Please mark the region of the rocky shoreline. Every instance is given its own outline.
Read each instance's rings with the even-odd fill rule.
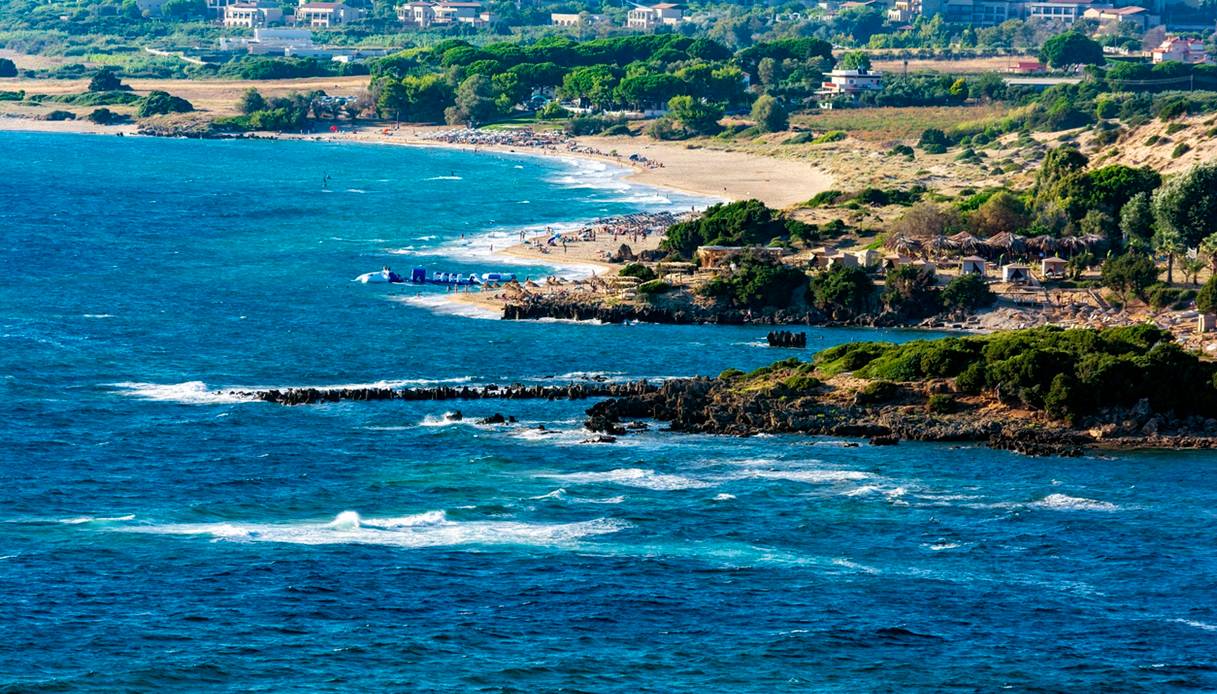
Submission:
[[[897,328],[902,327],[915,327],[953,329],[967,329],[967,324],[959,321],[946,321],[940,317],[909,322],[891,313],[861,315],[847,320],[835,320],[817,309],[782,309],[759,312],[744,309],[690,306],[675,308],[645,304],[623,303],[609,304],[599,301],[541,295],[508,300],[502,307],[501,318],[505,320],[529,320],[552,319],[591,321],[614,324],[637,322],[683,325],[697,324],[718,325],[740,325]]]
[[[288,406],[357,401],[521,400],[525,399],[570,400],[606,398],[588,408],[585,427],[595,435],[587,443],[612,443],[617,437],[649,428],[642,420],[664,421],[672,432],[744,436],[763,434],[794,434],[868,439],[872,445],[894,445],[901,441],[972,443],[1034,456],[1079,456],[1091,449],[1217,449],[1217,420],[1194,417],[1180,419],[1151,411],[1144,401],[1134,408],[1111,410],[1072,427],[1038,416],[1013,416],[997,402],[955,413],[930,413],[924,406],[924,395],[944,390],[947,384],[903,384],[880,403],[840,401],[829,394],[793,397],[780,392],[739,392],[727,379],[702,377],[668,380],[660,384],[643,381],[624,383],[575,383],[560,385],[499,385],[416,388],[300,388],[226,391],[231,396]],[[498,414],[485,423],[504,423],[513,421]]]
[[[604,400],[590,407],[585,427],[594,432],[615,436],[626,434],[632,421],[655,420],[668,423],[671,431],[742,436],[761,434],[795,434],[865,438],[875,445],[892,445],[901,440],[970,443],[1031,455],[1078,456],[1090,449],[1217,449],[1217,421],[1193,417],[1182,420],[1150,411],[1144,402],[1131,410],[1113,410],[1073,428],[1041,417],[1015,416],[995,402],[986,407],[953,414],[927,413],[915,384],[903,387],[885,403],[841,402],[815,396],[789,397],[778,393],[738,392],[724,379],[672,379],[647,392]]]
[[[347,388],[293,388],[225,391],[223,394],[245,399],[290,406],[349,401],[427,401],[495,399],[516,400],[524,399],[577,400],[595,397],[627,397],[643,395],[659,387],[644,380],[630,383],[575,383],[560,385],[523,385],[525,384],[416,388],[369,387]]]

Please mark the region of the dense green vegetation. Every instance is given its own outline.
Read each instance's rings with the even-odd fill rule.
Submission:
[[[726,301],[738,308],[760,309],[769,308],[785,308],[797,302],[809,278],[801,271],[786,265],[766,254],[751,249],[742,252],[727,271],[715,277],[700,288],[700,293],[705,296]]]
[[[702,216],[690,221],[677,223],[669,228],[661,247],[684,258],[692,258],[698,246],[749,246],[764,245],[791,239],[814,240],[818,237],[816,229],[810,225],[787,218],[781,213],[766,206],[757,199],[712,205]]]
[[[1217,404],[1217,365],[1202,361],[1173,342],[1170,333],[1149,325],[1102,330],[1041,328],[931,341],[916,341],[900,345],[873,342],[851,343],[825,350],[814,357],[817,372],[825,376],[847,371],[872,380],[906,382],[940,378],[955,379],[956,388],[964,392],[992,392],[1005,401],[1046,412],[1055,417],[1074,420],[1108,407],[1130,407],[1145,398],[1157,412],[1210,416]]]

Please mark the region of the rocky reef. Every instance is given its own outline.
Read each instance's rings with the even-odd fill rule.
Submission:
[[[509,400],[532,399],[560,400],[576,400],[594,397],[622,397],[642,395],[658,387],[645,381],[627,383],[576,383],[561,385],[526,385],[522,384],[451,387],[444,386],[424,388],[363,387],[351,388],[295,388],[227,391],[227,394],[242,398],[290,406],[347,401],[384,401],[388,400],[421,401],[500,399]]]
[[[900,441],[970,442],[1031,455],[1077,456],[1089,449],[1180,448],[1217,449],[1217,422],[1198,418],[1176,418],[1154,413],[1144,404],[1132,410],[1112,410],[1078,428],[1042,415],[1007,407],[987,397],[960,404],[957,412],[929,412],[931,398],[948,388],[946,383],[905,384],[878,395],[866,395],[866,387],[856,391],[843,384],[824,383],[810,393],[794,394],[780,387],[769,390],[740,389],[733,378],[673,379],[645,393],[603,400],[590,408],[585,426],[592,431],[617,436],[626,434],[634,421],[651,419],[666,422],[672,431],[745,436],[760,434],[797,434],[867,438],[874,445],[893,445]]]

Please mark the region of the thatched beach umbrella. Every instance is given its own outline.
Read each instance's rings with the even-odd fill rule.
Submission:
[[[1057,239],[1047,235],[1041,235],[1027,239],[1026,244],[1029,250],[1037,253],[1044,254],[1053,253],[1057,251],[1060,245]]]
[[[923,247],[921,242],[915,239],[903,236],[889,238],[885,243],[885,247],[903,256],[913,256],[918,254]]]
[[[967,232],[961,232],[949,237],[950,241],[953,242],[958,250],[963,253],[975,254],[981,242],[973,235]]]
[[[1066,252],[1070,256],[1087,249],[1086,243],[1081,238],[1069,236],[1061,238],[1058,243],[1059,250]]]
[[[942,236],[938,236],[931,239],[926,246],[927,250],[932,254],[938,256],[943,256],[959,249],[959,245],[949,238]]]
[[[991,237],[985,240],[985,243],[994,254],[1016,254],[1025,252],[1026,246],[1024,237],[1018,236],[1008,232],[1002,232]]]

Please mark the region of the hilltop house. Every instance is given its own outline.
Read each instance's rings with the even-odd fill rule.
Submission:
[[[491,13],[482,11],[482,3],[475,1],[451,1],[431,2],[424,0],[417,0],[406,4],[397,6],[396,11],[398,19],[405,24],[420,28],[424,28],[437,25],[467,24],[476,27],[483,27],[495,21]]]
[[[1111,7],[1095,7],[1087,8],[1083,13],[1083,19],[1097,21],[1102,27],[1117,27],[1124,22],[1133,26],[1138,30],[1143,31],[1159,24],[1159,18],[1151,14],[1146,8],[1138,6],[1131,6],[1115,8]]]
[[[660,25],[675,26],[684,21],[683,9],[679,4],[669,3],[662,3],[650,6],[644,6],[640,5],[629,11],[627,15],[627,27],[633,29],[652,29]]]
[[[260,28],[283,23],[284,17],[281,7],[275,4],[261,1],[238,3],[225,7],[222,22],[227,27]]]
[[[1030,20],[1052,21],[1071,24],[1082,18],[1085,12],[1092,4],[1091,0],[1039,0],[1027,3],[1027,15]]]
[[[567,27],[594,26],[594,25],[608,23],[606,15],[587,13],[551,13],[550,18],[550,22],[552,26]]]
[[[822,82],[822,87],[816,92],[820,107],[824,109],[830,109],[839,104],[851,104],[857,102],[861,94],[870,91],[879,91],[882,87],[882,78],[880,73],[869,70],[849,70],[835,69],[826,74],[827,81]]]
[[[295,24],[300,25],[321,28],[325,28],[343,25],[362,18],[363,14],[362,10],[347,5],[343,2],[310,2],[302,0],[295,11]]]
[[[1212,61],[1204,46],[1203,42],[1198,39],[1175,37],[1166,38],[1161,44],[1152,51],[1152,62],[1156,64],[1171,61],[1189,64],[1204,64]]]

